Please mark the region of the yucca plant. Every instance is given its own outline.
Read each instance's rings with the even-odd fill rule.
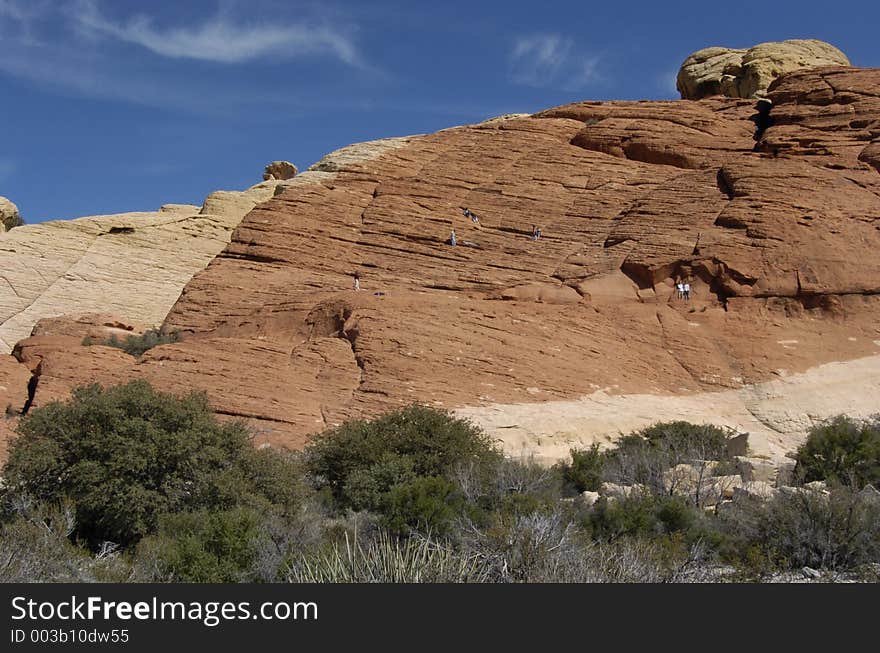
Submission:
[[[317,554],[305,555],[290,565],[287,574],[287,581],[297,583],[414,583],[477,582],[485,582],[486,576],[475,556],[458,553],[450,547],[433,541],[429,538],[415,538],[397,539],[383,532],[375,539],[363,545],[355,535],[352,542],[346,533],[344,545],[336,544],[328,550]]]

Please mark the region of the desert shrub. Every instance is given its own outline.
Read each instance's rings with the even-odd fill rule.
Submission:
[[[820,480],[860,488],[867,484],[880,485],[880,416],[867,420],[858,420],[844,416],[838,416],[811,429],[807,440],[798,450],[796,456],[796,477],[805,482]]]
[[[385,415],[371,421],[351,421],[317,436],[306,449],[306,464],[319,487],[327,487],[340,508],[364,507],[366,501],[373,506],[377,505],[376,498],[387,494],[392,470],[403,473],[406,478],[425,477],[448,477],[457,465],[472,462],[489,465],[499,460],[502,455],[485,434],[467,421],[455,418],[445,411],[414,405]]]
[[[176,330],[169,331],[163,328],[152,328],[139,335],[127,335],[124,340],[120,340],[115,334],[97,344],[89,335],[81,342],[85,346],[96,344],[118,348],[135,357],[139,357],[150,349],[159,345],[176,343],[181,341],[180,331]]]
[[[395,534],[406,534],[413,530],[438,536],[445,536],[450,532],[453,521],[463,508],[464,498],[455,484],[443,477],[418,477],[409,481],[394,485],[383,500],[382,512],[384,524]]]
[[[52,506],[33,501],[30,497],[20,496],[12,503],[10,518],[0,525],[0,582],[7,583],[39,582],[43,583],[115,581],[120,582],[130,579],[131,567],[115,553],[115,547],[106,547],[95,554],[71,542],[70,537],[75,529],[75,517],[73,507],[68,503]]]
[[[712,425],[698,425],[679,421],[666,423],[659,423],[620,438],[614,448],[604,453],[604,474],[606,479],[627,485],[638,483],[646,486],[653,492],[660,494],[669,492],[664,474],[670,469],[680,464],[702,465],[706,476],[710,475],[706,461],[724,461],[728,459],[726,450],[728,441],[735,432]]]
[[[551,582],[569,574],[577,576],[576,563],[582,554],[576,525],[562,505],[557,505],[553,510],[528,513],[493,513],[490,523],[483,527],[467,522],[459,534],[460,548],[478,559],[490,582]]]
[[[683,421],[676,421],[654,424],[637,433],[654,446],[664,445],[668,450],[681,456],[690,456],[695,448],[708,459],[719,460],[725,457],[727,442],[733,434],[731,430],[707,424],[698,425]],[[683,458],[675,462],[685,462]]]
[[[563,480],[567,488],[577,493],[581,493],[585,491],[598,491],[602,483],[605,464],[605,457],[597,445],[593,445],[588,449],[570,449],[571,462],[562,462],[557,465],[562,475]]]
[[[137,564],[140,569],[151,569],[151,580],[184,582],[215,583],[243,582],[252,580],[252,570],[261,537],[262,517],[255,511],[244,507],[223,511],[165,514],[160,517],[158,534],[142,539],[137,548]]]
[[[741,499],[722,513],[721,522],[734,546],[732,558],[743,567],[763,574],[774,570],[795,569],[807,566],[821,569],[838,570],[852,569],[864,564],[880,562],[880,501],[868,492],[857,493],[846,487],[833,489],[829,495],[813,491],[784,492],[767,501]]]
[[[523,514],[551,508],[562,498],[563,477],[559,467],[548,468],[529,458],[515,459],[501,458],[488,464],[471,463],[459,465],[454,469],[451,478],[456,484],[467,501],[469,516],[485,523],[492,513]]]
[[[96,546],[105,540],[128,546],[157,529],[159,514],[199,510],[226,510],[240,505],[261,508],[285,509],[297,504],[300,472],[286,457],[270,450],[255,450],[251,445],[249,430],[240,422],[217,422],[204,394],[193,393],[183,397],[158,392],[143,380],[105,389],[98,385],[76,388],[68,402],[54,402],[30,412],[18,425],[19,436],[12,443],[9,458],[3,472],[8,485],[4,493],[5,503],[24,493],[50,504],[70,498],[77,518],[74,535]]]
[[[672,533],[686,533],[692,540],[706,536],[707,520],[701,511],[695,508],[684,499],[676,496],[663,496],[644,493],[613,500],[601,497],[587,517],[590,532],[595,539],[605,541],[612,541],[625,536],[653,537],[666,535]]]

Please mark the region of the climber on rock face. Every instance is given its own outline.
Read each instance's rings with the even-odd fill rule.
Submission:
[[[452,246],[456,246],[457,244],[454,228],[453,230],[452,228],[450,237],[448,243]]]
[[[463,212],[464,216],[470,218],[474,224],[478,224],[479,220],[478,216],[469,209],[470,208],[464,207]]]
[[[532,240],[533,240],[537,241],[541,236],[541,229],[536,226],[538,225],[533,225],[532,232]]]
[[[359,272],[355,270],[353,277],[353,287],[355,291],[359,291],[360,287]]]

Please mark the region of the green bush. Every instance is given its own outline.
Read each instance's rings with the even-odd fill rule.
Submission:
[[[599,446],[594,444],[588,449],[582,450],[570,449],[571,463],[565,462],[558,464],[565,485],[578,493],[586,491],[598,491],[603,481],[605,457],[599,450]]]
[[[128,335],[124,340],[120,340],[115,334],[97,344],[92,337],[86,336],[81,343],[85,346],[90,346],[96,344],[118,348],[135,357],[139,357],[150,349],[159,345],[178,343],[181,339],[179,330],[168,331],[163,328],[150,329],[139,335]]]
[[[728,429],[706,424],[698,425],[683,421],[673,421],[675,422],[657,423],[642,430],[637,433],[656,449],[663,449],[669,452],[674,457],[673,465],[688,461],[692,456],[697,455],[701,456],[703,460],[721,460],[726,458],[726,449],[728,441],[735,432]]]
[[[7,483],[4,495],[6,505],[17,496],[27,495],[54,505],[69,496],[76,513],[76,535],[95,546],[105,540],[128,546],[157,529],[159,514],[200,510],[226,510],[238,506],[291,508],[297,504],[300,473],[290,461],[274,451],[253,449],[247,428],[240,422],[217,422],[203,394],[194,393],[182,398],[156,391],[146,381],[137,381],[106,389],[98,385],[76,388],[69,402],[54,402],[30,412],[19,425],[3,475]]]
[[[681,421],[676,422],[659,423],[620,438],[615,447],[604,454],[604,475],[608,480],[629,485],[636,483],[645,485],[653,492],[660,494],[665,493],[664,472],[679,464],[703,464],[707,461],[728,461],[727,444],[734,432],[730,430],[711,425],[697,425]]]
[[[394,534],[406,534],[413,530],[438,536],[445,536],[450,532],[453,520],[464,508],[464,500],[456,485],[443,477],[417,477],[408,482],[398,484],[391,488],[385,499],[383,509],[384,523]]]
[[[306,449],[306,465],[320,487],[328,487],[339,508],[376,507],[381,499],[390,489],[394,474],[401,474],[403,479],[421,477],[448,477],[459,465],[475,463],[481,466],[493,464],[502,458],[500,452],[485,434],[467,421],[455,418],[445,411],[414,405],[385,415],[371,421],[351,421],[317,436]]]
[[[596,504],[593,511],[589,515],[589,527],[594,538],[603,541],[612,541],[622,537],[645,537],[652,538],[675,533],[685,534],[689,539],[706,538],[708,527],[707,518],[698,510],[679,497],[643,494],[610,501],[603,497]]]
[[[880,416],[867,420],[858,420],[843,416],[838,416],[811,429],[807,440],[798,450],[796,456],[796,475],[803,483],[819,480],[860,488],[867,484],[880,485]]]
[[[142,539],[137,549],[140,567],[146,564],[155,569],[154,576],[163,581],[206,583],[221,583],[244,582],[251,579],[251,572],[261,532],[261,517],[257,512],[243,507],[225,511],[166,514],[159,517],[159,534]]]
[[[413,469],[413,460],[409,457],[400,455],[394,452],[387,452],[375,463],[366,468],[357,469],[350,474],[347,481],[345,490],[347,499],[354,510],[370,510],[377,511],[381,510],[386,497],[393,487],[401,483],[406,484],[417,478]]]

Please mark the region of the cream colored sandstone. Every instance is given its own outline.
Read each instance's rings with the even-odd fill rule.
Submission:
[[[456,414],[474,421],[500,442],[507,453],[514,455],[530,455],[547,463],[566,458],[571,448],[583,448],[595,443],[609,447],[619,436],[660,421],[681,420],[727,426],[750,433],[749,445],[755,455],[780,460],[803,441],[809,428],[822,420],[838,414],[865,417],[880,412],[876,399],[880,394],[880,355],[850,361],[825,364],[801,374],[782,375],[776,380],[719,392],[706,392],[689,395],[614,395],[602,390],[575,401],[555,401],[542,403],[498,405],[457,409]]]
[[[779,42],[763,43],[748,49],[735,49],[719,47],[705,48],[690,55],[681,66],[677,78],[677,87],[683,99],[695,99],[718,94],[736,98],[752,98],[762,96],[773,81],[782,75],[797,70],[832,65],[849,66],[850,62],[844,53],[830,44],[815,39],[796,39]]]
[[[220,191],[209,196],[202,207],[168,204],[155,211],[88,217],[23,226],[0,236],[0,353],[9,352],[17,341],[28,336],[38,320],[45,317],[91,312],[116,313],[146,324],[160,324],[178,297],[184,285],[224,247],[241,218],[257,204],[272,197],[279,182],[264,182],[242,192]]]

